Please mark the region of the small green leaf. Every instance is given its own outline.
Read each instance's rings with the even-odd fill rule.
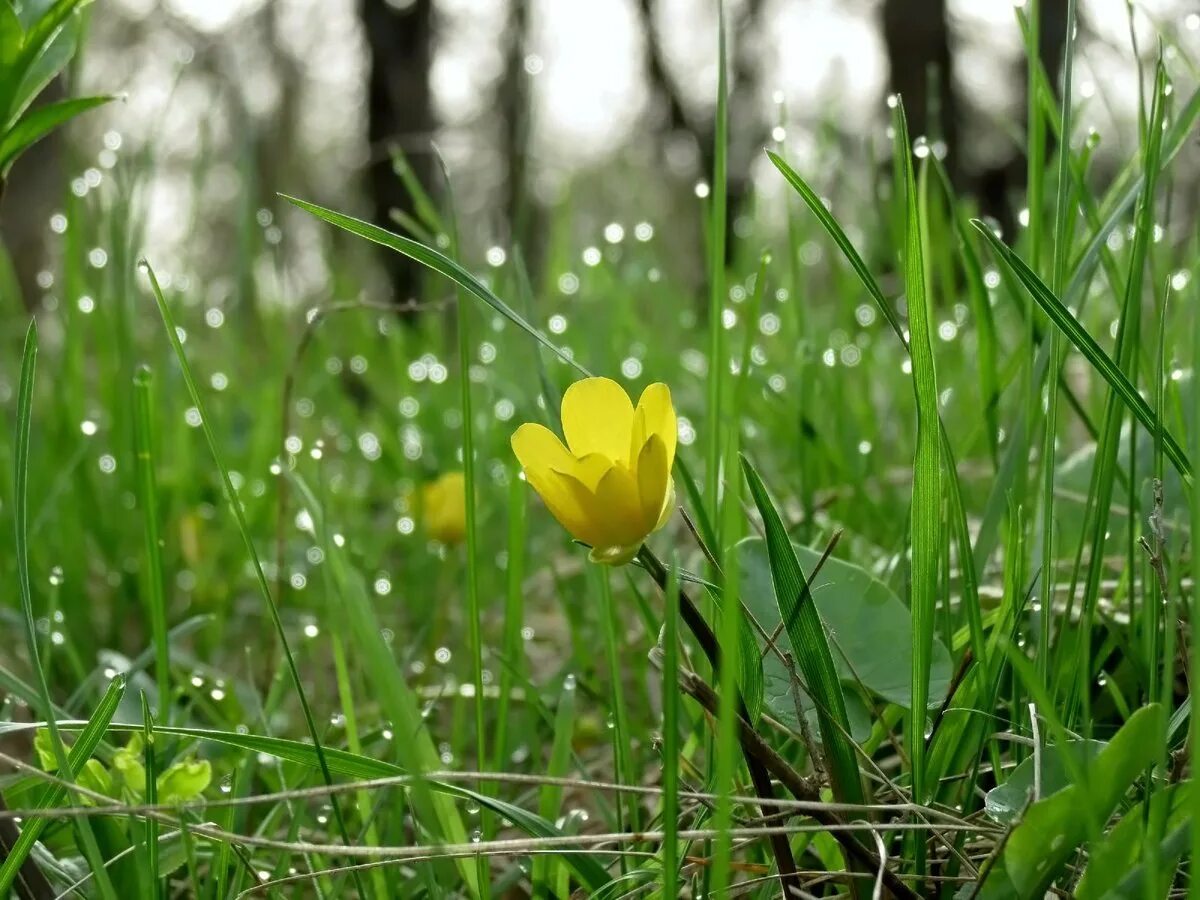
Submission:
[[[80,787],[116,799],[118,795],[112,776],[102,763],[93,758],[88,760],[77,776],[76,780]],[[82,802],[88,805],[96,804],[91,798],[83,797]]]
[[[211,763],[207,760],[191,760],[171,765],[157,780],[158,803],[173,804],[188,802],[201,796],[211,783],[212,775]]]
[[[861,567],[831,556],[809,582],[813,600],[828,633],[835,666],[843,683],[861,686],[886,701],[907,708],[911,702],[911,619],[908,609],[889,587]],[[772,632],[780,623],[777,599],[774,592],[767,549],[761,538],[747,538],[738,544],[743,601],[766,631]],[[930,708],[939,706],[948,691],[952,676],[952,665],[948,649],[939,641],[934,641],[930,687]],[[813,572],[822,554],[810,548],[792,545],[803,571]],[[771,653],[764,660],[764,673],[774,657]],[[777,657],[774,664],[782,669]]]
[[[1020,763],[1010,774],[1005,782],[987,793],[985,800],[985,810],[995,821],[1005,824],[1015,821],[1032,796],[1035,772],[1034,757],[1029,757]],[[1071,785],[1070,769],[1063,759],[1063,754],[1068,753],[1077,759],[1080,766],[1101,751],[1107,744],[1099,741],[1073,741],[1061,746],[1048,746],[1041,753],[1041,774],[1040,797],[1047,798]]]
[[[143,742],[140,734],[135,733],[130,739],[126,747],[117,751],[113,754],[112,768],[119,778],[124,787],[139,800],[144,797],[146,786],[146,774],[142,756],[143,752]]]
[[[58,771],[58,761],[53,748],[51,735],[47,728],[43,727],[36,730],[34,740],[34,748],[39,760],[39,765],[45,771],[51,773]]]

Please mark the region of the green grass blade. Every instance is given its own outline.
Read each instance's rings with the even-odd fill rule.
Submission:
[[[155,753],[154,721],[147,696],[143,691],[140,695],[143,721],[143,764],[145,769],[146,803],[152,806],[157,804],[157,771]],[[160,880],[159,823],[155,817],[146,817],[144,823],[144,840],[148,879],[152,899],[161,897],[163,892]]]
[[[41,105],[30,110],[9,130],[0,137],[0,178],[6,177],[17,157],[55,129],[86,111],[111,102],[114,98],[110,96],[91,96],[93,97],[74,98]]]
[[[133,384],[137,499],[142,512],[145,559],[146,563],[144,591],[148,608],[155,655],[155,673],[157,689],[157,714],[165,722],[170,722],[170,672],[169,639],[163,581],[162,551],[158,522],[158,493],[155,473],[154,432],[152,412],[152,397],[153,375],[148,367],[142,366],[135,375]]]
[[[576,687],[575,675],[567,675],[563,680],[554,722],[554,730],[548,766],[546,774],[551,777],[562,778],[568,775],[572,752],[572,741],[575,729]],[[539,855],[534,858],[531,876],[534,896],[554,896],[560,873],[565,867],[551,856]],[[556,820],[560,813],[563,790],[560,785],[546,784],[539,791],[539,815],[548,822]]]
[[[1121,400],[1152,435],[1160,426],[1149,404],[1141,395],[1113,359],[1103,350],[1066,307],[1034,272],[981,221],[975,219],[973,223],[995,253],[1030,292],[1035,300],[1053,322],[1106,381]],[[1163,439],[1165,452],[1175,468],[1190,485],[1192,479],[1191,465],[1187,456],[1173,435],[1163,427]]]
[[[140,264],[148,277],[153,295],[192,402],[199,414],[202,429],[214,463],[220,475],[225,497],[253,567],[258,589],[266,606],[284,655],[290,679],[297,695],[308,732],[321,765],[321,773],[326,784],[332,786],[332,776],[324,760],[323,746],[283,623],[273,597],[239,497],[224,463],[202,398],[182,344],[180,333],[153,269],[144,259]],[[336,825],[343,839],[349,845],[350,838],[336,797],[330,797]],[[365,893],[357,871],[354,876],[361,895]]]
[[[590,374],[527,321],[461,265],[445,255],[416,241],[392,233],[372,224],[287,195],[281,195],[287,201],[317,217],[348,232],[396,251],[448,278],[464,290],[477,298],[527,333],[559,358],[585,375]]]
[[[76,771],[93,755],[105,734],[124,694],[126,682],[122,676],[111,681],[107,690],[88,721],[83,726],[78,738],[70,750],[66,767],[60,767],[59,776]],[[18,877],[20,868],[44,829],[52,820],[47,817],[35,817],[25,822],[18,838],[0,866],[0,893],[10,889]],[[38,809],[48,809],[62,805],[67,795],[67,789],[61,785],[48,785],[34,804]],[[103,884],[108,878],[104,865],[92,866],[99,883]],[[109,881],[108,896],[116,896]],[[53,720],[48,717],[47,726]]]
[[[725,301],[725,269],[726,235],[728,125],[725,16],[722,0],[718,0],[718,78],[714,132],[714,167],[708,232],[709,296],[708,322],[709,336],[709,361],[707,381],[707,393],[709,424],[706,437],[706,499],[710,509],[719,510],[722,421],[722,386],[727,368],[724,341],[723,309]],[[721,559],[723,544],[719,541],[713,548]]]
[[[14,461],[14,529],[18,582],[27,650],[37,686],[39,705],[45,716],[51,743],[60,777],[70,781],[87,758],[75,759],[65,748],[58,727],[46,671],[40,658],[29,565],[28,486],[32,421],[32,404],[38,346],[37,320],[32,318],[26,332],[18,396],[16,438]],[[107,900],[115,900],[115,893],[107,870],[104,866],[90,824],[84,819],[75,823],[75,831],[84,854],[92,868],[100,891]],[[11,886],[44,823],[28,823],[0,870],[0,894]]]
[[[343,549],[332,539],[323,506],[304,480],[294,473],[288,474],[314,522],[313,532],[321,542],[336,594],[332,599],[338,604],[348,629],[347,637],[361,659],[369,682],[374,686],[377,698],[396,735],[404,736],[393,743],[405,771],[417,777],[413,785],[414,806],[424,826],[438,838],[450,843],[464,843],[468,835],[458,810],[444,795],[432,793],[420,774],[439,767],[440,759],[413,692],[399,668],[399,664],[381,635],[381,627],[361,577],[352,570]],[[455,864],[472,894],[478,895],[479,872],[474,859],[458,859]]]
[[[678,683],[679,631],[679,603],[680,587],[677,562],[673,560],[668,572],[667,588],[664,592],[664,621],[662,635],[663,652],[662,715],[663,792],[662,813],[664,840],[662,847],[662,897],[669,898],[679,896],[679,847],[676,835],[679,827],[679,769],[680,749],[679,718],[680,692]]]
[[[936,606],[939,593],[939,555],[943,546],[941,506],[941,442],[939,436],[938,396],[931,336],[931,305],[927,290],[925,255],[927,239],[923,233],[926,180],[923,173],[919,192],[914,172],[903,103],[897,103],[893,121],[896,134],[895,153],[902,154],[906,201],[906,238],[904,258],[904,276],[909,322],[913,380],[917,412],[917,432],[910,518],[911,562],[911,602],[913,633],[911,717],[908,736],[915,798],[922,803],[927,795],[924,770],[925,733]]]
[[[850,740],[844,697],[823,624],[807,590],[807,583],[781,517],[766,488],[750,461],[742,454],[741,464],[755,504],[763,521],[774,586],[781,614],[794,656],[817,710],[821,739],[831,776],[834,795],[841,802],[862,803],[864,796],[855,747]]]

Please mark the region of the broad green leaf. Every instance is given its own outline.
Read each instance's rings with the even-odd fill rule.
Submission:
[[[24,42],[24,29],[14,8],[10,2],[2,2],[0,6],[0,95],[5,92],[10,79],[16,75],[12,70],[20,50]]]
[[[1009,775],[1005,782],[988,792],[985,799],[985,809],[994,820],[1005,825],[1015,820],[1026,805],[1033,793],[1035,770],[1034,758],[1031,756],[1020,763]],[[1041,752],[1041,775],[1040,796],[1046,798],[1071,785],[1070,769],[1063,759],[1063,753],[1070,753],[1082,765],[1085,759],[1091,759],[1106,745],[1103,741],[1071,741],[1064,745],[1047,746]]]
[[[906,708],[911,704],[911,618],[908,610],[890,588],[859,566],[830,557],[809,583],[812,596],[827,632],[834,662],[844,685],[861,685],[887,702]],[[770,570],[769,552],[762,538],[746,538],[738,544],[743,601],[766,631],[772,632],[781,621]],[[939,706],[949,688],[953,670],[949,652],[939,640],[934,643],[929,707]],[[793,549],[805,573],[813,572],[821,554],[809,548],[793,545]],[[769,666],[774,675],[787,675],[774,653],[764,658],[764,680]]]
[[[1162,749],[1155,745],[1162,732],[1164,715],[1161,705],[1152,704],[1137,710],[1087,768],[1087,785],[1074,784],[1032,805],[1010,836],[997,867],[1003,864],[1004,878],[988,877],[979,896],[981,900],[1004,900],[1014,897],[1024,900],[1040,899],[1091,833],[1101,829],[1131,785],[1157,758]]]
[[[1130,808],[1089,854],[1087,867],[1075,890],[1077,900],[1100,900],[1104,898],[1142,898],[1142,880],[1145,876],[1143,858],[1147,810],[1144,802]],[[1174,870],[1183,848],[1171,849],[1179,840],[1172,841],[1172,835],[1189,824],[1189,807],[1192,785],[1191,781],[1169,786],[1155,793],[1150,801],[1149,816],[1166,813],[1166,837],[1159,861],[1164,875]],[[1127,880],[1136,875],[1136,886],[1126,884]]]
[[[5,177],[18,156],[53,130],[81,113],[111,101],[113,97],[95,96],[65,100],[39,106],[30,110],[10,129],[0,139],[0,178]]]

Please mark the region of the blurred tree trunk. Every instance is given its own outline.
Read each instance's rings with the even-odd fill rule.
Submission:
[[[505,196],[505,211],[510,232],[510,239],[514,245],[524,245],[531,237],[530,218],[535,211],[527,190],[528,152],[531,117],[529,82],[525,67],[530,21],[530,0],[510,0],[509,17],[505,37],[505,70],[498,86],[497,105],[501,116],[502,144],[506,177]]]
[[[376,225],[395,231],[390,211],[396,208],[412,215],[415,206],[393,168],[392,149],[399,146],[421,185],[429,186],[433,170],[430,144],[435,125],[429,79],[434,39],[434,19],[433,0],[361,0],[360,13],[371,56],[368,84],[368,136],[371,152],[369,183]],[[420,286],[420,266],[397,253],[383,249],[381,258],[390,282],[393,302],[401,306],[417,300]]]
[[[1025,155],[1018,149],[1006,162],[971,174],[962,170],[960,147],[960,106],[953,79],[951,38],[947,21],[945,0],[885,0],[882,11],[883,32],[890,68],[890,89],[902,95],[911,134],[938,137],[947,144],[948,154],[945,163],[954,182],[976,194],[981,212],[996,219],[1006,235],[1014,232],[1013,195],[1023,189],[1027,179]],[[1067,0],[1040,0],[1039,57],[1056,94],[1059,90],[1061,65],[1066,34]],[[1020,60],[1015,76],[1027,90],[1025,62]],[[930,85],[936,85],[936,93],[931,94]]]
[[[19,157],[6,181],[0,204],[0,238],[11,263],[16,286],[25,309],[32,312],[39,301],[42,291],[37,285],[36,276],[47,264],[48,221],[56,205],[61,202],[66,185],[64,176],[65,136],[63,130],[55,130],[44,138],[29,152]],[[36,106],[61,100],[66,96],[62,79],[55,78],[36,102]],[[0,280],[0,289],[7,289],[12,283],[7,277]]]
[[[946,166],[951,178],[957,181],[959,160],[959,110],[952,70],[951,48],[945,0],[885,0],[882,11],[884,37],[891,75],[891,90],[901,95],[910,133],[913,137],[922,136],[943,141],[947,146]]]
[[[751,163],[763,144],[766,128],[761,116],[759,99],[760,77],[759,54],[753,44],[761,29],[763,0],[747,0],[737,21],[727,21],[727,87],[730,124],[727,169],[726,246],[727,262],[731,261],[735,223],[749,196]],[[699,118],[688,111],[677,83],[669,70],[664,53],[653,0],[639,0],[638,7],[646,43],[646,66],[651,95],[665,115],[659,124],[665,141],[686,134],[694,144],[699,159],[700,175],[705,181],[711,181],[714,169],[715,124],[712,114]]]

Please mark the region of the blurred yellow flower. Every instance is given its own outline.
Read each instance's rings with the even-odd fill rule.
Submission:
[[[429,536],[445,544],[456,544],[464,538],[466,531],[466,494],[464,473],[453,471],[444,474],[423,486],[421,493],[420,517],[423,528]]]
[[[666,523],[674,506],[674,488],[671,473],[677,441],[677,421],[668,386],[658,383],[646,386],[635,409],[623,388],[609,378],[593,377],[573,383],[563,395],[561,415],[567,446],[552,432],[539,424],[525,423],[512,435],[511,444],[528,480],[557,520],[577,539],[592,546],[590,559],[615,566],[632,560],[647,537]]]

